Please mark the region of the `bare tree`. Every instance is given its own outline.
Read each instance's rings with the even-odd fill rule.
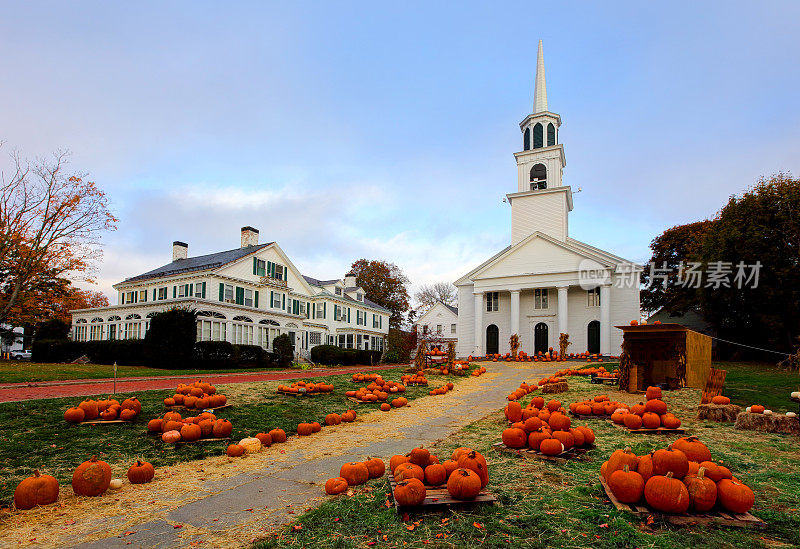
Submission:
[[[457,302],[457,292],[456,288],[452,283],[446,282],[438,282],[431,285],[423,285],[415,295],[415,299],[420,305],[419,309],[425,310],[429,309],[435,304],[440,302],[447,305],[455,306]]]
[[[33,290],[39,291],[68,276],[91,281],[91,273],[101,255],[100,236],[102,232],[115,229],[117,220],[109,211],[107,196],[93,182],[84,180],[86,174],[66,173],[69,153],[60,150],[50,159],[38,159],[31,163],[24,160],[16,152],[11,155],[12,166],[10,178],[0,171],[0,323],[5,322],[13,308],[20,306],[33,295]]]

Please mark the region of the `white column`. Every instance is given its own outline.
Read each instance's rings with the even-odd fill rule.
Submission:
[[[610,334],[611,330],[610,319],[610,286],[604,285],[600,287],[600,353],[603,355],[610,355]]]
[[[484,305],[483,300],[483,293],[474,293],[475,301],[474,305],[475,309],[474,318],[475,323],[474,334],[474,354],[481,357],[484,353],[483,348],[483,309]]]
[[[511,334],[517,334],[519,337],[520,302],[520,290],[511,290],[510,293],[511,298],[510,315],[510,330]]]
[[[568,333],[568,287],[557,287],[558,294],[557,296],[558,318],[558,329],[559,333]]]

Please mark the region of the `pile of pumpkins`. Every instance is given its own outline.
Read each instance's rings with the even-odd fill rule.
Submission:
[[[415,373],[416,374],[406,374],[401,376],[401,383],[408,385],[421,385],[425,386],[428,385],[428,380],[424,375]]]
[[[165,407],[182,406],[188,409],[195,409],[199,410],[210,409],[221,407],[227,405],[227,398],[225,395],[218,393],[216,387],[208,383],[199,380],[191,384],[179,384],[176,389],[176,393],[172,396],[164,399]]]
[[[106,492],[109,488],[118,489],[122,486],[122,479],[112,479],[112,473],[109,464],[93,457],[79,465],[73,473],[72,482],[73,493],[77,496],[97,497]],[[42,474],[37,469],[32,476],[22,480],[14,490],[14,505],[19,510],[27,510],[40,505],[48,505],[54,503],[58,500],[60,486],[56,478],[50,475]],[[137,461],[128,469],[127,476],[129,481],[133,484],[141,484],[150,482],[154,477],[155,471],[153,466],[148,462]]]
[[[342,414],[334,413],[330,413],[326,415],[325,420],[325,424],[329,426],[339,425],[343,422],[348,423],[355,421],[357,415],[354,410],[348,410]]]
[[[549,377],[543,378],[539,380],[538,384],[540,387],[545,385],[547,384],[562,383],[566,381],[564,378],[560,377],[554,375]]]
[[[591,446],[595,440],[594,430],[584,426],[572,427],[570,419],[558,400],[551,400],[545,404],[544,398],[535,396],[524,410],[519,402],[510,402],[504,409],[506,417],[512,425],[504,430],[501,435],[503,444],[509,448],[517,449],[528,448],[548,456],[556,456],[574,447]]]
[[[737,514],[747,512],[754,505],[755,497],[751,489],[733,476],[730,470],[718,462],[714,462],[708,448],[696,437],[692,436],[678,439],[666,449],[661,449],[640,457],[628,449],[616,450],[601,467],[601,475],[616,498],[623,503],[637,503],[644,499],[651,508],[668,513],[684,513],[690,510],[700,513],[708,512],[715,507]]]
[[[755,404],[757,405],[752,405],[747,407],[745,411],[749,413],[769,415],[773,414],[772,410],[766,409],[763,405],[759,405]],[[729,398],[728,401],[729,404]],[[728,397],[723,397],[726,398]],[[713,403],[713,398],[712,401]]]
[[[523,381],[520,385],[520,387],[513,392],[507,396],[507,400],[512,401],[516,401],[524,397],[528,394],[538,389],[538,385],[534,384],[530,385]]]
[[[486,368],[481,366],[482,367],[477,368],[473,371],[471,375],[474,377],[478,377],[483,374],[487,372]]]
[[[340,469],[340,476],[328,479],[325,484],[325,492],[329,495],[336,495],[345,492],[349,487],[364,484],[369,480],[383,477],[385,473],[385,465],[382,459],[378,458],[371,458],[363,462],[349,462],[342,465]]]
[[[401,383],[383,380],[379,375],[376,380],[373,381],[368,385],[355,390],[346,391],[345,395],[361,401],[372,402],[386,402],[389,398],[406,391],[406,387]]]
[[[252,437],[248,437],[243,439],[237,443],[229,445],[226,450],[227,457],[240,457],[245,455],[259,452],[264,448],[268,448],[274,443],[284,443],[287,439],[286,433],[281,429],[276,428],[266,432],[259,433]]]
[[[141,404],[136,397],[126,398],[121,403],[115,399],[95,400],[84,400],[76,407],[72,407],[67,409],[64,414],[64,419],[69,423],[80,423],[84,421],[89,421],[97,419],[108,421],[119,419],[125,421],[134,421],[141,412]]]
[[[454,388],[454,384],[452,382],[448,382],[448,383],[436,389],[429,391],[429,396],[441,395],[445,394]]]
[[[433,349],[427,352],[426,355],[432,357],[442,357],[447,355],[447,353],[438,348],[433,348]]]
[[[408,400],[405,397],[402,396],[392,399],[391,404],[387,402],[382,403],[379,410],[386,412],[390,411],[393,408],[400,408],[405,406],[408,404]]]
[[[605,377],[609,378],[614,377],[618,377],[619,373],[618,369],[609,372],[603,365],[598,368],[593,367],[578,369],[566,369],[560,370],[553,375],[558,376],[590,376]]]
[[[627,405],[622,405],[612,413],[611,419],[614,423],[622,425],[631,430],[646,429],[655,429],[661,427],[668,429],[676,429],[680,427],[681,420],[667,410],[667,404],[663,401],[661,388],[651,386],[646,389],[646,403],[640,403],[629,408]]]
[[[194,442],[203,438],[227,438],[231,435],[233,427],[230,421],[223,419],[218,419],[213,413],[204,412],[196,416],[183,418],[178,412],[168,411],[163,417],[150,420],[147,425],[148,431],[152,434],[161,433],[162,441],[167,443],[188,442]]]
[[[357,383],[375,381],[380,378],[381,378],[381,374],[374,374],[356,373],[352,375],[352,381]]]
[[[301,381],[297,381],[287,385],[279,385],[277,389],[279,392],[303,394],[308,393],[331,393],[334,389],[334,385],[321,382],[316,383]]]
[[[568,407],[570,412],[576,415],[583,416],[611,417],[616,412],[628,409],[628,405],[617,401],[611,401],[607,395],[598,395],[590,399],[571,403]]]
[[[400,507],[421,505],[425,499],[428,487],[438,487],[446,484],[448,492],[454,499],[465,500],[474,499],[488,483],[488,465],[483,455],[470,448],[462,447],[456,449],[449,460],[440,463],[438,457],[423,448],[414,448],[408,455],[394,455],[390,460],[390,469],[395,480],[394,497]]]
[[[545,352],[541,351],[534,356],[532,362],[540,362],[538,361],[546,362],[561,362],[566,361],[566,357],[562,358],[559,355],[559,353],[555,352],[552,347]]]

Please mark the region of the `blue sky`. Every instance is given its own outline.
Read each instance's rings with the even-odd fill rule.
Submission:
[[[188,242],[190,256],[238,246],[241,225],[258,227],[263,240],[276,240],[304,273],[321,278],[339,277],[359,257],[388,259],[403,268],[414,285],[457,278],[509,243],[510,210],[501,197],[517,188],[513,153],[522,147],[518,123],[531,111],[537,41],[544,40],[549,108],[563,117],[560,138],[567,156],[564,183],[580,188],[570,220],[570,236],[636,261],[647,260],[649,241],[667,227],[712,216],[732,194],[741,192],[761,175],[786,170],[800,175],[800,70],[795,39],[800,31],[800,2],[690,2],[525,3],[403,3],[399,6],[364,2],[246,3],[4,2],[0,24],[3,78],[0,84],[0,163],[13,148],[32,158],[68,147],[75,170],[85,171],[109,193],[120,229],[107,237],[97,285],[115,301],[110,284],[170,261],[172,240]]]

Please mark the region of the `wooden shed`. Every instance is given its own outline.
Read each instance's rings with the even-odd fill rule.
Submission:
[[[672,323],[616,327],[623,331],[623,353],[620,358],[620,388],[631,392],[644,391],[648,386],[665,383],[672,388],[689,387],[703,389],[711,370],[711,337],[691,330],[680,324]]]

